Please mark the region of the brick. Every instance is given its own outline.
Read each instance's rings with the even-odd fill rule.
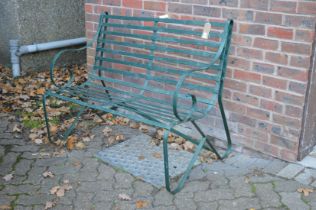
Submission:
[[[259,104],[259,99],[257,97],[242,93],[235,92],[234,94],[233,92],[233,100],[236,101],[241,102],[247,104],[253,105],[254,106],[258,106]]]
[[[273,113],[273,122],[279,124],[283,126],[286,126],[296,128],[300,128],[300,121],[299,119],[293,118],[286,116]]]
[[[253,39],[249,36],[237,34],[235,34],[237,33],[233,34],[232,39],[232,44],[239,46],[251,46],[252,40]]]
[[[267,98],[271,98],[272,96],[272,91],[271,89],[260,86],[250,84],[249,87],[249,93],[254,95],[263,97]]]
[[[218,5],[232,7],[237,7],[238,5],[238,1],[234,0],[224,0],[226,1],[220,0],[209,0],[209,4],[212,5]],[[195,2],[197,0],[190,0]]]
[[[280,79],[268,76],[263,76],[262,80],[262,84],[266,86],[267,86],[279,89],[286,89],[287,87],[287,80],[283,79]]]
[[[301,41],[305,42],[310,43],[314,40],[315,32],[310,30],[305,30],[297,29],[295,35],[295,40],[297,41]]]
[[[121,0],[124,2],[122,2],[124,7],[132,8],[141,9],[142,9],[142,2],[143,4],[142,0]]]
[[[244,115],[239,114],[235,113],[231,113],[230,117],[229,118],[232,122],[236,122],[250,126],[253,126],[254,127],[256,123],[256,120]]]
[[[276,27],[268,27],[267,34],[269,35],[267,36],[279,38],[282,39],[293,39],[293,31],[292,29]]]
[[[274,101],[267,100],[263,99],[261,99],[260,103],[260,107],[264,109],[279,113],[282,113],[283,107],[281,104]]]
[[[94,13],[99,14],[108,10],[108,6],[98,5],[97,6],[96,4]]]
[[[258,141],[256,143],[255,141],[254,149],[257,150],[258,150],[264,153],[268,153],[270,155],[277,157],[279,156],[279,148],[273,145]]]
[[[284,24],[287,26],[293,27],[306,28],[313,29],[314,31],[316,21],[315,17],[303,16],[285,15],[285,19]]]
[[[85,4],[85,13],[93,13],[94,9],[93,5],[91,4]]]
[[[307,86],[306,88],[306,83],[301,83],[290,81],[289,86],[289,90],[293,92],[301,94],[305,94],[306,90]]]
[[[251,117],[251,118],[263,120],[268,120],[270,116],[270,112],[262,110],[263,109],[259,109],[247,107],[247,116]]]
[[[249,10],[243,10],[228,8],[222,8],[222,17],[226,19],[240,20],[243,21],[253,21],[254,17],[254,12]]]
[[[305,15],[309,14],[310,15],[316,15],[316,2],[307,2],[303,1],[305,2],[299,2],[298,5],[298,13],[304,14]]]
[[[278,41],[276,40],[267,39],[258,37],[256,39],[255,37],[254,43],[254,47],[261,48],[261,49],[276,50],[278,49]]]
[[[181,0],[182,3],[189,3],[198,4],[207,5],[208,4],[208,0]]]
[[[266,60],[271,62],[273,63],[286,65],[288,62],[288,55],[284,54],[277,53],[271,52],[266,52],[265,58]]]
[[[281,12],[290,13],[296,13],[296,4],[298,3],[291,1],[282,1],[275,0],[271,1],[271,11]]]
[[[279,146],[283,148],[290,149],[288,150],[293,150],[297,147],[297,143],[291,141],[285,138],[279,136],[273,135],[272,134],[270,140],[271,144]]]
[[[230,88],[228,89],[236,90],[244,92],[246,92],[246,88],[247,88],[246,84],[242,82],[234,80],[231,80],[226,78],[224,82],[225,88]]]
[[[165,11],[166,11],[166,3],[164,2],[147,1],[146,1],[144,3],[144,9],[147,10]]]
[[[297,118],[301,118],[303,113],[303,111],[301,107],[297,107],[289,105],[288,104],[285,108],[285,114],[289,116]]]
[[[261,79],[261,75],[257,73],[250,72],[238,70],[235,70],[234,73],[234,78],[237,79],[244,81],[248,81],[253,82],[260,83]]]
[[[296,105],[301,106],[303,106],[304,102],[304,98],[303,96],[299,96],[292,94],[284,92],[278,91],[276,91],[275,94],[275,99],[278,101],[288,104]]]
[[[281,49],[282,51],[291,53],[300,54],[310,55],[311,51],[311,45],[299,43],[286,42],[282,42],[281,45]]]
[[[297,161],[297,157],[298,157],[296,150],[295,152],[284,149],[281,149],[280,153],[280,157],[281,159],[293,162]]]
[[[295,56],[291,56],[291,60],[290,64],[295,67],[301,67],[307,69],[310,67],[310,57]]]
[[[301,81],[307,81],[308,79],[308,73],[307,71],[299,70],[291,68],[282,67],[278,67],[277,70],[277,75],[280,76],[287,78],[296,80]]]
[[[239,26],[239,32],[245,34],[262,35],[266,34],[265,33],[265,27],[264,25],[254,24],[240,23]]]
[[[279,14],[264,12],[256,12],[255,18],[255,22],[259,23],[270,24],[280,25],[282,22],[282,16],[283,15]]]
[[[246,109],[245,105],[236,103],[237,102],[233,102],[226,100],[224,102],[225,109],[227,109],[227,110],[241,114],[245,114],[246,113]]]
[[[239,47],[238,49],[237,47],[237,55],[241,57],[252,58],[262,60],[263,58],[263,52],[260,50],[253,49],[247,48],[243,48]]]
[[[240,7],[245,8],[251,8],[261,10],[268,10],[268,2],[270,1],[264,0],[240,0]]]
[[[253,64],[253,70],[257,72],[269,74],[273,74],[274,72],[275,66],[270,64],[263,63],[259,63],[255,62]]]
[[[231,57],[233,56],[229,57],[229,61],[228,61],[231,66],[235,68],[246,70],[249,70],[250,68],[250,62],[247,60],[243,58]]]
[[[115,0],[103,0],[103,4],[106,5],[107,5],[110,6],[108,5],[115,6],[121,6],[121,1]]]
[[[212,7],[208,7],[204,6],[194,5],[193,8],[193,14],[196,15],[204,16],[215,17],[220,17],[221,15],[221,10],[220,8]]]
[[[179,13],[192,14],[192,5],[186,4],[173,3],[169,3],[168,7],[168,11],[170,12]]]

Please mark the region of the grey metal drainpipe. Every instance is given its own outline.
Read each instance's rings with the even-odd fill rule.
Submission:
[[[20,67],[20,56],[21,56],[25,54],[43,51],[49,50],[66,47],[77,45],[85,44],[87,41],[85,37],[81,38],[71,39],[66,40],[56,41],[44,43],[29,45],[19,46],[19,40],[10,40],[10,47],[11,57],[12,71],[13,77],[15,77],[20,76],[21,72]]]

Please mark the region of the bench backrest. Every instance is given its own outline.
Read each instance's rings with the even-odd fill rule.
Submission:
[[[198,72],[194,73],[191,77],[186,80],[181,91],[180,98],[189,103],[187,92],[197,95],[197,101],[205,105],[213,104],[213,100],[221,91],[221,82],[225,75],[228,50],[232,27],[232,21],[219,22],[208,22],[212,25],[208,37],[201,38],[205,25],[205,21],[193,20],[183,20],[141,17],[116,16],[102,13],[100,19],[96,48],[95,63],[93,69],[89,75],[89,80],[100,82],[108,88],[114,87],[122,90],[137,94],[141,94],[147,97],[170,99],[180,76],[188,70],[204,68],[208,67],[208,71]],[[215,60],[217,61],[212,65],[209,64]]]

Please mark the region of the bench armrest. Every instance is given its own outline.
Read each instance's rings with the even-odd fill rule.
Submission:
[[[206,68],[191,70],[186,72],[180,77],[175,89],[174,93],[173,91],[172,104],[173,112],[176,118],[181,121],[188,121],[192,119],[192,115],[193,115],[197,108],[197,103],[196,96],[192,94],[188,94],[188,96],[190,96],[192,101],[192,105],[189,111],[189,112],[185,118],[181,118],[179,114],[177,109],[178,101],[178,97],[180,89],[181,89],[184,82],[188,76],[197,71],[204,71],[208,69],[208,67]]]
[[[54,77],[54,71],[55,65],[57,61],[64,53],[69,52],[77,52],[85,49],[89,47],[88,45],[83,47],[75,49],[68,49],[62,50],[55,54],[55,55],[50,65],[50,79],[53,85],[59,88],[61,88],[61,86],[56,84]],[[69,70],[70,74],[70,78],[64,86],[69,86],[74,80],[74,75],[72,70]]]

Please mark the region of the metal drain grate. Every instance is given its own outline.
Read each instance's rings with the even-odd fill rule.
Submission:
[[[143,135],[136,136],[128,140],[105,149],[97,153],[96,157],[111,165],[122,169],[146,181],[159,188],[165,186],[164,175],[164,165],[163,158],[162,145],[158,146],[152,145],[150,141],[150,137],[146,135],[142,134]],[[169,161],[170,175],[172,178],[184,173],[188,164],[192,157],[192,153],[185,151],[181,151],[177,150],[169,149]],[[199,161],[196,161],[195,165],[199,164]]]

